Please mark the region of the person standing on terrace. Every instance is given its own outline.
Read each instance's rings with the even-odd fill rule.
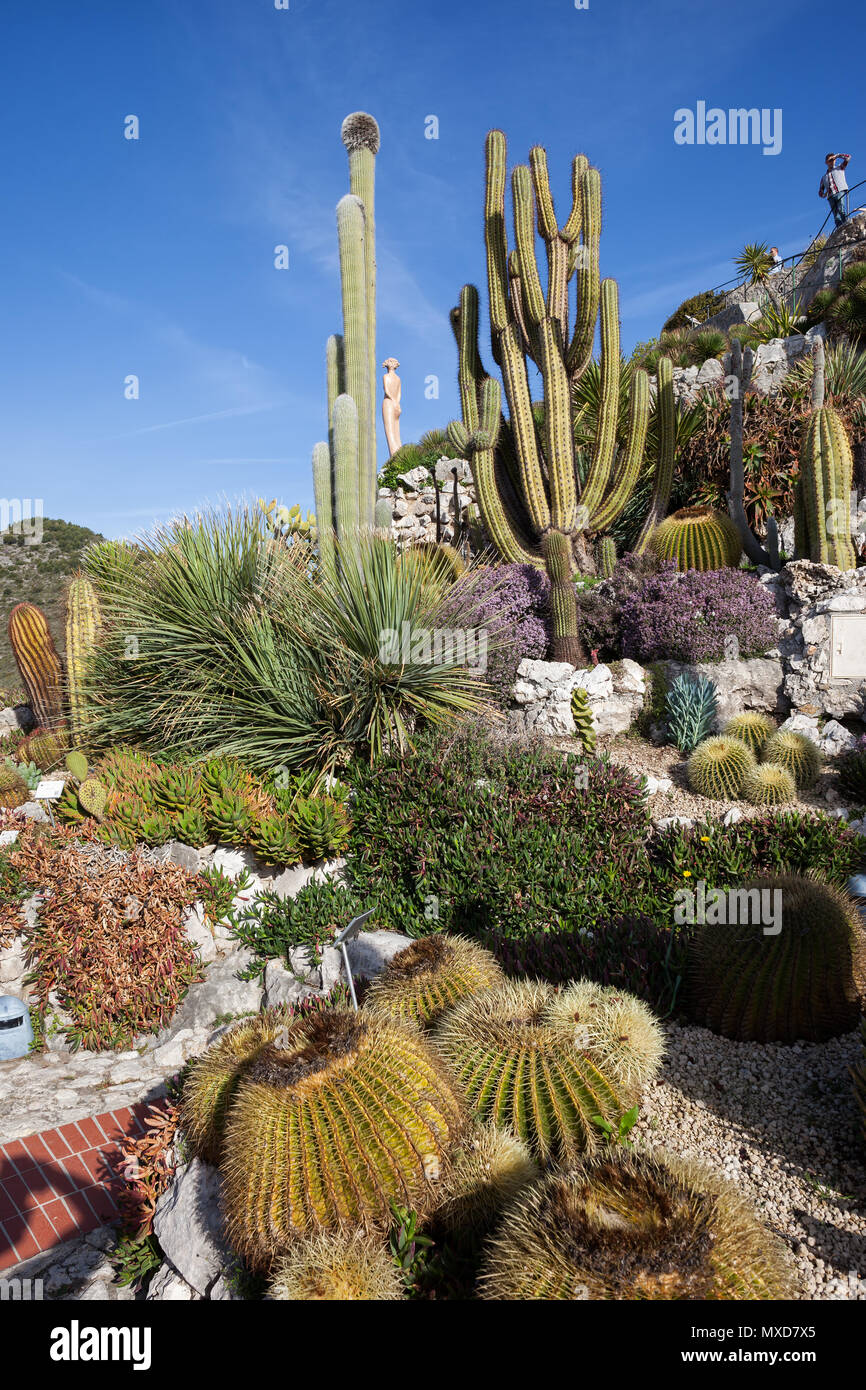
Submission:
[[[825,157],[826,168],[819,187],[819,196],[828,198],[836,227],[848,220],[845,208],[845,196],[848,191],[847,179],[844,172],[850,160],[850,154],[828,153]]]

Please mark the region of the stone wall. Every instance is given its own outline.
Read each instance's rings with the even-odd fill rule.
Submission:
[[[401,476],[403,485],[395,489],[379,488],[378,499],[388,501],[392,510],[391,532],[401,546],[437,541],[437,496],[438,492],[439,540],[454,544],[455,536],[465,538],[471,552],[483,549],[486,541],[478,511],[470,466],[467,461],[441,458],[435,466],[435,485],[428,470],[418,467]],[[456,507],[455,502],[455,473],[456,477]],[[455,528],[455,516],[459,524]]]

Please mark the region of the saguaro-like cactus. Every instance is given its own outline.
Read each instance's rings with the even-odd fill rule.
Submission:
[[[333,574],[336,562],[334,536],[346,543],[357,529],[375,526],[376,482],[376,350],[376,284],[374,208],[375,158],[379,148],[379,128],[373,116],[358,112],[343,121],[342,138],[349,155],[350,190],[336,207],[342,294],[343,334],[329,337],[326,352],[328,412],[328,443],[316,443],[313,452],[313,475],[318,527],[320,564],[326,573]],[[354,441],[349,438],[345,405],[339,431],[336,422],[338,402],[347,396],[355,406],[356,420]]]
[[[556,220],[544,148],[537,146],[530,151],[529,166],[518,165],[511,175],[515,247],[509,254],[505,220],[506,138],[498,129],[487,134],[485,223],[492,354],[502,373],[509,412],[508,422],[501,413],[501,384],[483,368],[478,345],[478,292],[466,285],[451,319],[458,345],[462,421],[452,423],[448,436],[462,457],[470,458],[482,517],[493,541],[505,561],[543,566],[550,577],[554,659],[582,663],[574,585],[575,550],[588,554],[585,537],[606,532],[621,513],[636,484],[644,451],[650,409],[648,376],[639,369],[632,376],[628,441],[618,457],[616,447],[620,376],[620,353],[617,286],[612,279],[599,280],[598,253],[601,222],[601,179],[582,154],[573,160],[571,212],[561,228]],[[601,320],[602,397],[592,459],[582,484],[574,462],[574,389],[590,363],[598,314]],[[530,361],[540,371],[544,385],[543,410],[531,398],[528,369]],[[547,253],[547,289],[543,291],[536,256],[536,227]],[[576,308],[572,330],[569,284],[576,277]]]
[[[819,339],[815,346],[812,398],[813,411],[800,449],[800,477],[798,482],[801,530],[804,547],[808,545],[808,558],[817,563],[831,564],[843,571],[856,568],[856,553],[851,537],[849,503],[853,482],[853,460],[851,448],[843,422],[833,407],[824,405],[824,344]]]
[[[84,701],[83,690],[85,663],[98,635],[101,624],[101,615],[95,588],[91,581],[80,572],[70,581],[67,598],[66,647],[68,693],[72,725],[75,737],[80,739],[84,731]]]
[[[63,718],[63,669],[44,614],[35,604],[24,602],[18,604],[12,609],[8,623],[9,641],[27,691],[32,709],[38,726],[48,729],[59,725]]]

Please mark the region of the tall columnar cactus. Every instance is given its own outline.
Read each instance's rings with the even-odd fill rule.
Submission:
[[[336,206],[343,314],[343,334],[329,337],[326,350],[328,442],[316,444],[313,451],[313,475],[318,527],[320,564],[325,572],[333,575],[336,562],[334,535],[346,545],[357,528],[372,528],[375,524],[376,484],[376,282],[374,205],[375,183],[375,157],[379,147],[379,128],[373,117],[360,111],[344,119],[341,135],[349,156],[350,190]],[[337,402],[347,396],[353,401],[357,417],[354,442],[348,435],[345,411],[339,432],[336,425]]]
[[[44,612],[32,603],[22,602],[13,607],[8,622],[9,641],[27,691],[30,703],[38,726],[48,729],[58,726],[62,721],[64,713],[62,664],[54,644]]]
[[[730,488],[726,495],[731,518],[739,533],[743,549],[751,562],[756,565],[764,565],[778,572],[781,567],[777,524],[771,515],[767,522],[767,549],[763,547],[749,525],[745,509],[744,446],[743,433],[744,409],[744,397],[750,386],[754,359],[751,347],[747,347],[744,354],[740,342],[736,337],[731,344],[729,384],[730,411]]]
[[[850,895],[827,884],[791,874],[757,879],[738,890],[727,890],[723,922],[711,917],[709,900],[704,924],[698,927],[689,944],[686,977],[686,1007],[695,1024],[740,1041],[791,1043],[801,1040],[820,1042],[856,1028],[866,996],[866,928]]]
[[[529,1188],[514,1202],[487,1248],[481,1272],[480,1295],[484,1300],[653,1300],[775,1300],[793,1296],[794,1288],[785,1245],[764,1227],[734,1187],[701,1166],[676,1159],[623,1151],[603,1154],[567,1172],[555,1172]]]
[[[541,981],[509,981],[464,1000],[443,1016],[434,1038],[480,1120],[512,1130],[543,1161],[563,1161],[599,1143],[596,1115],[615,1123],[635,1101],[658,1067],[663,1047],[660,1029],[646,1005],[632,996],[582,980],[560,992]]]
[[[435,1205],[438,1181],[465,1126],[465,1110],[454,1083],[430,1045],[416,1029],[346,1011],[334,1010],[295,1018],[245,1069],[229,1106],[222,1158],[224,1208],[231,1247],[257,1267],[267,1265],[301,1236],[342,1229],[387,1230],[393,1200],[424,1215]]]
[[[853,457],[845,426],[833,407],[824,405],[824,343],[819,339],[815,346],[812,398],[813,411],[800,449],[800,504],[803,510],[801,526],[805,531],[804,541],[808,546],[808,558],[817,563],[830,564],[844,571],[855,569],[857,561],[856,552],[851,536],[849,501],[853,484]]]
[[[79,573],[70,581],[67,598],[66,637],[66,656],[68,695],[73,732],[79,740],[83,735],[85,721],[84,680],[85,666],[88,656],[96,641],[102,623],[99,603],[94,585],[84,574]]]
[[[550,579],[554,659],[583,664],[573,575],[576,552],[587,555],[587,537],[608,531],[625,506],[637,481],[643,457],[650,410],[648,376],[639,369],[632,376],[628,439],[618,456],[616,447],[621,366],[617,286],[612,279],[599,280],[598,253],[601,219],[601,179],[582,154],[573,159],[571,212],[561,227],[556,220],[543,147],[532,148],[528,166],[518,165],[511,175],[515,248],[509,254],[505,219],[506,139],[495,129],[486,140],[485,231],[492,355],[502,374],[510,419],[503,417],[500,382],[485,372],[478,347],[478,291],[465,285],[451,320],[458,346],[462,419],[449,427],[449,439],[462,457],[470,458],[481,512],[488,533],[504,560],[544,567]],[[574,391],[589,364],[600,314],[602,395],[592,459],[582,485],[574,462]],[[529,363],[538,368],[544,384],[543,410],[530,398]],[[536,257],[536,227],[547,253],[547,287],[543,290]],[[660,415],[666,442],[673,417],[672,408]],[[570,281],[576,279],[576,311],[571,328]]]

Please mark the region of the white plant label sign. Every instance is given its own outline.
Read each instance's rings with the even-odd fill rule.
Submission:
[[[866,680],[866,613],[832,614],[831,629],[831,650],[830,673],[831,679],[843,679]]]
[[[57,799],[62,795],[65,784],[63,780],[44,779],[39,782],[33,796],[37,799],[53,800]]]

